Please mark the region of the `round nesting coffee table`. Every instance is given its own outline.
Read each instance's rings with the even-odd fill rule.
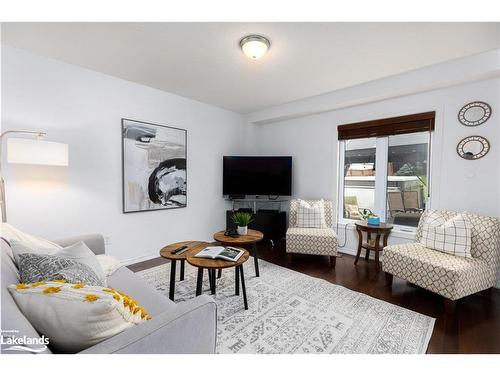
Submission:
[[[219,270],[225,268],[235,267],[235,295],[239,295],[240,277],[245,310],[248,310],[248,306],[244,276],[243,265],[249,258],[249,251],[239,248],[239,250],[243,250],[244,252],[236,262],[217,259],[212,259],[193,257],[197,252],[192,251],[186,260],[189,264],[198,268],[196,292],[196,296],[201,295],[204,269],[207,269],[208,272],[211,294],[216,294],[216,285],[215,270]]]
[[[361,249],[365,249],[365,259],[368,260],[370,251],[371,250],[375,251],[375,255],[376,269],[380,270],[379,254],[387,245],[387,241],[390,233],[393,227],[393,225],[385,223],[381,223],[378,225],[371,225],[366,222],[368,221],[356,221],[355,224],[358,235],[358,246],[356,258],[354,264],[357,264],[361,253]],[[363,237],[362,232],[367,232],[367,239],[366,243],[363,243]],[[381,247],[380,242],[381,236],[383,239],[383,244]],[[374,240],[371,238],[372,234],[376,236]]]
[[[164,247],[160,250],[160,256],[164,258],[171,260],[170,286],[169,284],[169,298],[174,302],[175,288],[176,266],[177,261],[180,261],[180,281],[184,280],[184,276],[185,262],[188,256],[192,254],[194,255],[208,246],[209,246],[209,243],[200,241],[185,241],[171,244]],[[181,254],[172,254],[172,250],[173,251],[183,246],[187,246],[189,249]]]
[[[224,246],[233,246],[235,247],[247,245],[251,245],[252,251],[252,255],[254,258],[254,263],[256,276],[259,277],[259,271],[258,260],[257,247],[256,243],[262,240],[264,237],[263,233],[259,231],[249,229],[247,235],[240,235],[237,237],[226,236],[224,231],[219,231],[214,234],[214,240],[218,241]]]

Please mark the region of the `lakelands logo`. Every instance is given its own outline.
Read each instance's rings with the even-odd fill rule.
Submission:
[[[19,330],[0,330],[0,343],[2,347],[2,351],[22,351],[34,353],[41,353],[47,350],[47,346],[49,343],[49,339],[43,335],[40,337],[29,337],[25,335],[19,336]]]

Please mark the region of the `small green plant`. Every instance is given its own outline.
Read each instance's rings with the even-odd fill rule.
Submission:
[[[363,220],[367,220],[372,217],[376,217],[376,216],[371,210],[367,209],[359,209],[358,211],[360,215],[363,219]]]
[[[252,216],[250,213],[246,212],[236,212],[232,215],[232,219],[235,224],[240,227],[246,227],[250,223],[253,221]]]

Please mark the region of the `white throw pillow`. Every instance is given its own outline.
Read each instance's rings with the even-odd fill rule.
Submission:
[[[324,202],[322,199],[311,204],[303,200],[298,200],[297,217],[297,226],[303,228],[326,228]]]
[[[431,213],[426,219],[423,225],[420,243],[426,247],[432,249],[453,255],[468,258],[472,257],[471,252],[471,244],[472,240],[471,225],[461,213],[447,220],[442,216],[437,213]]]
[[[63,247],[51,241],[25,233],[7,223],[0,223],[0,237],[4,238],[11,246],[12,241],[17,241],[32,249],[32,252],[51,255],[56,255]],[[101,254],[96,256],[96,258],[100,265],[106,278],[115,272],[122,266],[119,260],[113,257]],[[7,246],[8,255],[12,258],[15,264],[17,264],[17,260],[10,246]]]
[[[110,276],[114,273],[120,268],[123,267],[121,263],[117,258],[110,256],[102,254],[96,256],[96,258],[100,265],[106,277]]]
[[[7,223],[1,223],[0,228],[0,233],[1,237],[5,239],[10,245],[13,240],[25,243],[30,247],[33,248],[43,249],[45,254],[51,254],[56,252],[63,247],[45,239],[28,234],[21,231],[11,225]],[[13,259],[15,259],[11,251],[9,255]]]
[[[78,352],[109,338],[131,327],[139,324],[151,318],[143,307],[139,306],[137,301],[126,295],[112,289],[81,284],[68,284],[56,282],[38,282],[40,283],[10,285],[8,288],[18,306],[24,315],[39,333],[49,338],[51,347],[63,352],[70,353]]]

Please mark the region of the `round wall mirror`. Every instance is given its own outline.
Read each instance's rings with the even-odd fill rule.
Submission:
[[[483,137],[479,136],[471,136],[463,139],[458,143],[457,148],[457,152],[459,155],[461,157],[468,160],[476,160],[481,158],[485,156],[489,152],[490,146],[488,140]]]
[[[482,124],[486,122],[490,118],[491,114],[491,107],[487,103],[476,101],[467,104],[460,109],[458,116],[459,122],[466,126],[477,126]]]

